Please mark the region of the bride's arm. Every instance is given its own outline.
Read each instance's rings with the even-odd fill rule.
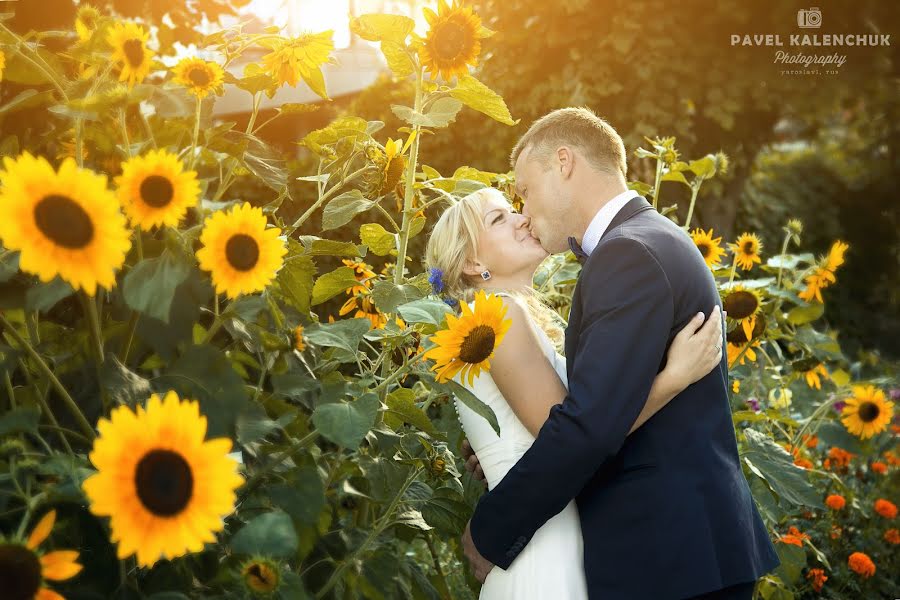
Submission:
[[[517,417],[535,437],[547,419],[553,406],[562,402],[567,394],[567,390],[541,349],[541,345],[531,320],[523,306],[510,298],[502,297],[512,323],[503,341],[496,349],[491,362],[490,374]],[[643,409],[629,432],[633,432],[690,384],[700,379],[721,362],[721,348],[717,353],[714,346],[723,343],[721,316],[716,310],[701,328],[702,314],[697,316],[677,334],[669,350],[666,368],[656,376]]]

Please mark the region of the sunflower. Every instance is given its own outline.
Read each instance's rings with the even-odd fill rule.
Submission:
[[[279,86],[285,83],[295,88],[301,77],[313,91],[323,98],[328,98],[321,66],[329,60],[329,55],[335,47],[332,38],[333,31],[329,30],[321,33],[313,34],[304,34],[296,38],[267,40],[260,43],[272,51],[263,56],[263,68],[270,73]]]
[[[728,290],[723,300],[723,310],[728,314],[728,318],[736,321],[743,331],[747,339],[752,339],[756,324],[756,319],[761,309],[761,297],[756,290],[746,288],[741,285],[737,285]]]
[[[761,263],[760,252],[762,248],[762,244],[756,234],[745,233],[737,238],[735,243],[728,245],[729,249],[733,252],[736,263],[744,270],[751,270],[754,263]]]
[[[302,352],[306,349],[306,343],[304,337],[304,328],[302,325],[298,325],[293,329],[294,347],[297,351]]]
[[[215,532],[223,529],[223,517],[233,511],[236,489],[243,481],[237,470],[237,463],[227,456],[232,444],[229,438],[221,438],[205,441],[207,422],[195,401],[180,401],[176,393],[170,390],[163,399],[153,393],[144,407],[138,407],[136,412],[126,406],[115,408],[108,419],[101,419],[98,424],[99,435],[89,458],[99,472],[84,481],[83,488],[90,501],[90,511],[99,516],[111,516],[112,541],[118,542],[118,556],[122,559],[136,553],[140,566],[150,566],[163,557],[171,558],[202,550],[204,543],[215,541]]]
[[[729,341],[727,344],[727,351],[729,368],[733,366],[740,355],[740,360],[739,364],[743,365],[747,359],[751,362],[756,362],[757,356],[753,348],[761,346],[758,340],[755,340],[748,345],[743,343],[741,344],[735,344]]]
[[[849,247],[849,245],[837,239],[832,246],[826,259],[826,268],[834,273],[844,262],[844,254]]]
[[[373,199],[379,198],[393,191],[399,199],[402,195],[402,181],[407,163],[406,158],[402,152],[402,141],[389,139],[382,150],[373,144],[366,152],[374,167],[367,178],[367,196]]]
[[[347,294],[352,295],[356,295],[366,293],[372,285],[376,275],[370,265],[361,260],[357,261],[355,260],[343,259],[342,262],[345,266],[351,267],[354,271],[355,276],[360,285],[353,286],[347,290]]]
[[[818,264],[813,272],[805,277],[806,288],[798,296],[806,302],[812,302],[814,299],[820,303],[824,302],[821,291],[836,282],[835,273],[838,267],[842,265],[844,261],[844,254],[849,247],[849,245],[839,240],[832,245],[828,255],[821,258]]]
[[[0,536],[0,582],[2,582],[4,597],[13,600],[64,600],[63,596],[42,585],[47,580],[60,581],[70,579],[79,573],[83,567],[77,562],[79,552],[72,550],[59,550],[43,554],[35,550],[49,535],[55,522],[56,514],[55,510],[51,510],[38,522],[24,544],[17,540],[6,541]]]
[[[75,29],[80,41],[85,42],[89,41],[96,30],[102,14],[94,7],[83,3],[78,10],[75,23]]]
[[[801,366],[795,366],[796,371],[803,374],[808,387],[820,390],[821,388],[821,379],[823,378],[827,380],[830,377],[826,367],[821,363],[813,359],[813,364],[805,364]]]
[[[270,559],[258,557],[247,560],[241,567],[241,576],[245,586],[254,595],[260,594],[265,595],[271,594],[277,590],[281,581],[281,570],[278,564]]]
[[[721,258],[725,254],[725,250],[720,247],[721,237],[713,238],[713,228],[706,232],[698,228],[691,232],[691,237],[704,259],[706,263],[711,269],[718,266]]]
[[[893,402],[887,400],[883,391],[873,386],[852,386],[853,396],[845,399],[845,405],[842,411],[841,421],[851,433],[865,439],[885,430],[893,418],[894,408]]]
[[[437,371],[437,380],[441,382],[453,379],[458,373],[464,383],[467,379],[470,387],[482,370],[490,370],[490,360],[512,323],[511,319],[504,319],[507,309],[499,296],[486,294],[483,290],[475,294],[474,311],[468,303],[461,303],[462,316],[447,315],[447,328],[439,331],[432,338],[436,346],[424,354],[424,358],[434,360],[435,364],[431,370]]]
[[[83,289],[89,296],[95,296],[97,285],[111,290],[115,284],[115,272],[122,266],[131,244],[129,232],[115,196],[108,190],[106,177],[85,169],[78,168],[74,159],[65,159],[57,173],[44,158],[25,153],[16,159],[5,157],[0,175],[0,239],[7,249],[20,251],[20,269],[36,275],[45,283],[58,276],[77,289]]]
[[[264,290],[282,266],[283,258],[287,251],[284,241],[279,238],[281,230],[277,228],[266,228],[266,218],[260,208],[253,208],[248,202],[229,210],[216,212],[206,222],[200,237],[203,247],[196,252],[201,269],[210,271],[217,293],[225,293],[230,299],[242,294],[254,293]]]
[[[185,215],[188,208],[196,205],[200,195],[200,188],[195,171],[185,171],[181,162],[176,155],[163,150],[152,150],[145,155],[132,158],[122,165],[122,174],[116,178],[119,199],[132,224],[147,230],[155,226],[166,225],[175,228]]]
[[[339,311],[339,315],[342,316],[357,310],[352,318],[365,318],[369,319],[373,327],[377,329],[383,328],[387,321],[386,315],[379,311],[371,297],[370,292],[366,291],[365,292],[353,295],[347,300]]]
[[[458,75],[467,75],[469,66],[476,66],[481,49],[482,25],[480,17],[473,12],[472,8],[464,6],[456,0],[449,6],[445,0],[439,0],[437,15],[429,7],[422,10],[430,28],[424,41],[419,48],[419,56],[422,63],[432,75],[438,74],[446,80]]]
[[[120,64],[121,70],[119,77],[119,81],[126,81],[130,87],[143,81],[150,71],[153,55],[146,47],[146,43],[149,38],[149,33],[136,23],[130,22],[115,23],[107,38],[108,42],[113,49],[111,58]]]
[[[206,61],[198,58],[190,57],[181,60],[173,69],[174,81],[186,87],[189,92],[202,99],[222,85],[224,80],[224,72],[221,66],[214,62]]]

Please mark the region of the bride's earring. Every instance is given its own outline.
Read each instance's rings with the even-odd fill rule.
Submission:
[[[491,276],[490,271],[486,269],[486,270],[481,273],[481,276],[484,281],[490,280]]]

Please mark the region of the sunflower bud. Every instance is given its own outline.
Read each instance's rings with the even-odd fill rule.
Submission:
[[[241,569],[241,574],[243,582],[247,589],[255,596],[259,596],[263,595],[267,596],[277,590],[280,583],[281,577],[280,569],[277,563],[269,559],[259,557],[255,557],[245,562]]]
[[[446,468],[446,461],[440,457],[436,457],[431,461],[430,465],[430,469],[433,475],[439,476],[445,472]]]
[[[0,457],[9,457],[9,458],[21,456],[25,453],[26,449],[25,445],[20,440],[14,439],[6,439],[0,445]]]
[[[801,234],[803,230],[803,226],[802,222],[798,219],[790,219],[787,224],[787,228],[789,232],[795,235]]]

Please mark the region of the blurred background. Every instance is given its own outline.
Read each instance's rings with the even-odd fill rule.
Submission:
[[[836,238],[851,244],[837,284],[829,290],[825,317],[850,357],[859,358],[863,348],[894,358],[900,357],[900,247],[898,213],[900,85],[898,78],[900,3],[882,0],[819,1],[813,6],[791,2],[729,0],[668,2],[660,0],[476,0],[471,3],[496,36],[486,39],[476,76],[502,95],[519,124],[510,128],[473,111],[463,111],[447,133],[423,138],[421,153],[424,163],[448,174],[463,164],[491,172],[509,171],[508,152],[534,119],[560,106],[587,105],[610,122],[624,138],[630,155],[630,179],[652,180],[652,161],[638,161],[632,152],[650,136],[675,136],[682,156],[695,157],[722,150],[731,158],[728,174],[703,186],[693,222],[730,241],[746,230],[760,235],[765,255],[777,254],[787,218],[802,219],[804,246],[822,255]],[[241,22],[249,32],[276,25],[288,34],[333,29],[337,63],[324,69],[331,102],[323,102],[304,86],[281,89],[263,108],[287,102],[320,103],[317,111],[288,116],[262,131],[262,138],[286,152],[299,175],[312,164],[295,141],[344,112],[387,123],[383,134],[397,138],[400,125],[389,105],[410,102],[412,82],[393,79],[374,44],[355,38],[348,29],[348,16],[383,11],[420,18],[422,6],[436,6],[436,1],[397,0],[92,0],[90,4],[161,24],[156,36],[173,40],[188,54],[201,34]],[[16,13],[9,26],[19,32],[71,27],[78,4],[72,0],[0,0],[0,11]],[[889,34],[889,46],[790,47],[790,34]],[[212,113],[217,120],[247,121],[252,97],[228,85],[226,96],[218,99]],[[805,68],[773,63],[776,52],[845,56],[843,66]],[[784,48],[732,45],[731,35],[780,34]],[[663,183],[661,207],[676,203],[686,213],[688,196],[685,186]],[[38,113],[0,125],[8,133],[33,129]],[[798,11],[819,11],[820,27],[798,29]],[[0,84],[0,100],[14,96],[13,86]],[[177,55],[160,58],[167,64],[177,62]],[[246,189],[246,196],[267,191]],[[298,188],[295,198],[309,192]]]

